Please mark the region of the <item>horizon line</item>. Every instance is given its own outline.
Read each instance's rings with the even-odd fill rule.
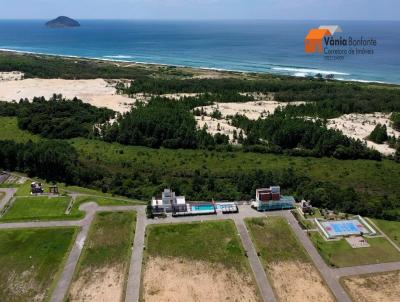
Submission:
[[[104,18],[68,17],[76,20],[101,21],[195,21],[257,21],[357,21],[380,22],[384,21],[393,22],[399,22],[400,20],[392,19],[322,19],[314,18],[316,19],[304,18],[300,19],[300,18],[287,19],[277,18],[255,18],[251,19],[247,18],[223,18],[219,19],[213,18],[197,18],[193,19],[183,18]],[[0,18],[0,21],[36,21],[34,20],[40,21],[51,20],[60,16],[55,17],[44,18]]]

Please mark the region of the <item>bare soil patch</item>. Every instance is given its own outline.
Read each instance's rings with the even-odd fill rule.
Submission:
[[[322,279],[312,264],[299,262],[300,261],[284,261],[270,264],[268,271],[275,292],[279,301],[292,302],[302,302],[309,301],[330,302],[335,300],[330,292],[325,285]]]
[[[44,96],[47,100],[54,94],[61,94],[65,97],[70,99],[76,97],[83,101],[98,107],[106,107],[119,112],[124,112],[129,110],[131,105],[135,100],[123,95],[117,95],[115,87],[115,81],[106,81],[102,79],[84,80],[45,79],[26,79],[22,80],[16,80],[4,81],[0,86],[0,99],[6,101],[19,101],[22,97],[31,100],[35,97],[39,97]]]
[[[177,302],[202,301],[212,302],[229,301],[259,301],[255,286],[251,276],[241,273],[234,269],[229,269],[221,265],[216,265],[201,261],[194,261],[172,258],[150,257],[147,262],[144,272],[143,280],[144,284],[143,297],[146,302],[172,301]]]
[[[352,296],[354,301],[365,302],[397,301],[399,301],[400,293],[400,270],[395,272],[390,272],[382,274],[377,274],[364,276],[360,276],[343,279],[343,283]]]
[[[88,269],[81,274],[80,278],[73,282],[70,292],[69,301],[90,302],[88,301],[98,302],[115,302],[124,300],[124,286],[125,270],[123,266],[113,266],[94,270]]]

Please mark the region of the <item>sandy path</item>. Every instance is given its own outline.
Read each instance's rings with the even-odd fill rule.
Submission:
[[[157,258],[148,259],[144,273],[144,290],[143,297],[146,302],[172,301],[175,302],[205,301],[209,302],[232,301],[252,302],[259,301],[254,284],[251,278],[232,269],[228,269],[222,266],[218,266],[212,265],[206,262],[175,259]]]
[[[43,79],[24,79],[26,80],[14,81],[0,81],[0,100],[7,101],[18,101],[22,98],[26,98],[30,100],[34,98],[43,96],[46,98],[50,98],[54,93],[61,94],[67,98],[72,98],[77,97],[82,100],[95,106],[102,107],[106,107],[121,112],[128,111],[134,100],[126,96],[118,95],[117,96],[115,86],[102,79],[84,80]]]
[[[396,272],[392,272],[381,274],[375,275],[354,277],[346,279],[345,278],[343,282],[353,297],[354,301],[367,302],[395,301],[400,301],[400,271]]]
[[[315,269],[311,264],[306,263],[287,261],[289,262],[284,262],[274,263],[270,265],[268,271],[275,291],[279,301],[292,302],[311,302],[315,301],[324,302],[331,302],[335,301],[330,292],[324,284],[322,279]]]

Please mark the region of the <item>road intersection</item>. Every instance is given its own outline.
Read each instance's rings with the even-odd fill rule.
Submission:
[[[359,266],[343,268],[330,268],[323,260],[307,235],[301,228],[290,211],[280,211],[260,213],[252,209],[247,205],[239,205],[239,213],[235,214],[199,216],[189,216],[176,218],[170,217],[163,219],[146,219],[145,205],[121,206],[98,206],[94,201],[80,205],[80,210],[85,211],[85,217],[80,220],[54,221],[43,221],[0,223],[0,230],[8,229],[29,228],[68,227],[80,227],[79,232],[60,277],[51,297],[51,302],[61,302],[65,300],[82,250],[86,240],[89,229],[96,212],[137,211],[137,219],[126,292],[126,302],[139,302],[143,256],[143,252],[145,245],[145,231],[147,226],[153,224],[160,224],[194,222],[232,219],[235,223],[242,242],[245,249],[259,289],[261,297],[264,302],[270,302],[277,301],[274,293],[247,230],[244,218],[278,216],[285,218],[310,256],[315,266],[338,301],[343,302],[351,302],[350,298],[339,282],[340,278],[347,276],[358,275],[370,273],[378,273],[396,270],[400,270],[400,262]],[[0,211],[12,199],[15,189],[1,189],[6,195],[0,205]]]

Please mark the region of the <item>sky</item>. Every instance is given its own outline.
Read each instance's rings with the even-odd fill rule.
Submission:
[[[225,19],[259,19],[302,20],[306,19],[337,20],[400,20],[400,0],[395,0],[0,0],[0,19],[50,19],[62,15],[78,19],[168,19],[172,20]]]

